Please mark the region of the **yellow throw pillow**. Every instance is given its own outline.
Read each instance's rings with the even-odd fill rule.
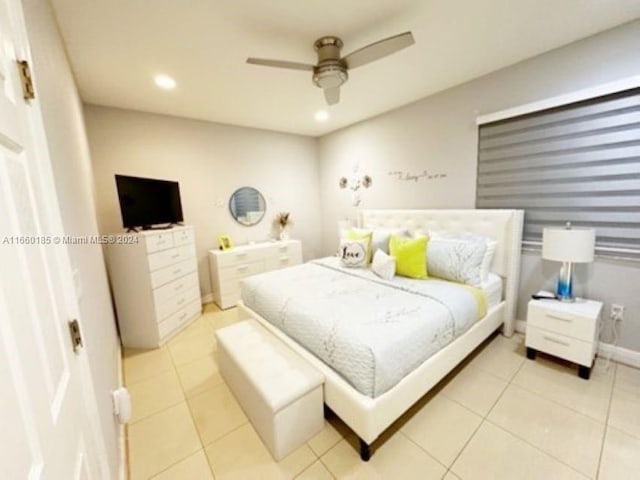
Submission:
[[[367,245],[366,260],[367,264],[371,263],[372,257],[372,232],[364,230],[357,229],[349,229],[346,234],[346,239],[351,240],[361,240],[365,241]]]
[[[408,238],[392,235],[389,242],[390,255],[396,258],[396,274],[411,278],[422,279],[427,278],[426,248],[428,239],[426,237]]]

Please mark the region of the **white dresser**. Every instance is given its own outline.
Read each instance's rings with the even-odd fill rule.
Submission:
[[[240,282],[243,278],[260,273],[300,264],[302,263],[302,255],[301,242],[297,239],[284,241],[260,243],[235,247],[227,251],[215,250],[209,250],[209,258],[211,281],[215,303],[221,308],[225,309],[235,306],[240,298]]]
[[[150,348],[157,347],[201,314],[201,302],[196,257],[194,231],[193,226],[178,226],[168,230],[157,231],[143,231],[138,233],[118,234],[125,242],[108,245],[108,258],[110,282],[114,293],[118,322],[123,343],[126,347]]]

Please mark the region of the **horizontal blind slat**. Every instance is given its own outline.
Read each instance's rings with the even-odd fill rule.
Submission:
[[[496,149],[484,150],[480,146],[480,160],[488,160],[503,159],[507,158],[541,154],[546,154],[556,152],[563,152],[570,153],[580,149],[584,149],[592,147],[597,147],[601,148],[604,145],[616,146],[617,144],[632,143],[635,145],[640,145],[640,127],[634,127],[627,130],[616,132],[599,133],[592,135],[567,139],[553,140],[542,143],[525,144]]]
[[[619,110],[634,108],[640,106],[640,93],[635,94],[631,93],[622,96],[618,98],[614,98],[596,103],[572,107],[549,112],[543,115],[531,114],[490,124],[483,125],[480,134],[480,138],[487,138],[505,134],[518,130],[543,126],[553,123],[557,123],[575,118],[580,118],[591,117]]]
[[[493,174],[485,174],[478,178],[478,182],[479,186],[493,185],[498,184],[507,184],[565,179],[584,180],[592,179],[595,177],[600,177],[628,175],[640,175],[640,161],[636,163],[631,163],[607,165],[589,166],[573,168],[548,168],[533,170],[517,170],[513,172],[509,172]]]
[[[631,125],[640,123],[640,110],[638,111],[593,119],[582,120],[578,119],[570,123],[549,126],[542,129],[526,130],[517,134],[483,140],[482,145],[483,150],[494,148],[504,147],[521,143],[539,141],[544,140],[548,141],[561,137],[584,135],[590,132],[597,133],[602,130],[617,128],[627,128]]]
[[[541,156],[491,161],[479,161],[479,172],[483,173],[507,170],[512,170],[528,168],[551,167],[559,165],[580,164],[585,164],[599,162],[628,161],[635,160],[640,162],[640,144],[636,146],[630,146],[598,149],[587,152],[559,153],[553,153]]]

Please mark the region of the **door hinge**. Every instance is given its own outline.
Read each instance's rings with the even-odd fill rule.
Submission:
[[[26,60],[18,60],[17,63],[22,85],[23,94],[23,98],[26,100],[35,99],[35,92],[29,64]]]
[[[72,345],[73,347],[74,353],[78,353],[79,349],[83,347],[82,337],[78,321],[77,319],[73,319],[73,320],[69,322],[69,326]]]

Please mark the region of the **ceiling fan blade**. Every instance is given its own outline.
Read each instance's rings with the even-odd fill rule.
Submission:
[[[324,89],[324,93],[326,101],[328,105],[333,105],[338,103],[340,99],[340,88],[338,87],[334,87],[332,88],[328,88]]]
[[[346,64],[347,68],[352,69],[372,62],[410,46],[414,44],[415,41],[411,32],[407,32],[390,37],[371,44],[355,51],[345,56],[342,60]]]
[[[313,71],[314,65],[296,62],[266,59],[248,57],[246,61],[249,64],[265,66],[298,70],[309,71]]]

